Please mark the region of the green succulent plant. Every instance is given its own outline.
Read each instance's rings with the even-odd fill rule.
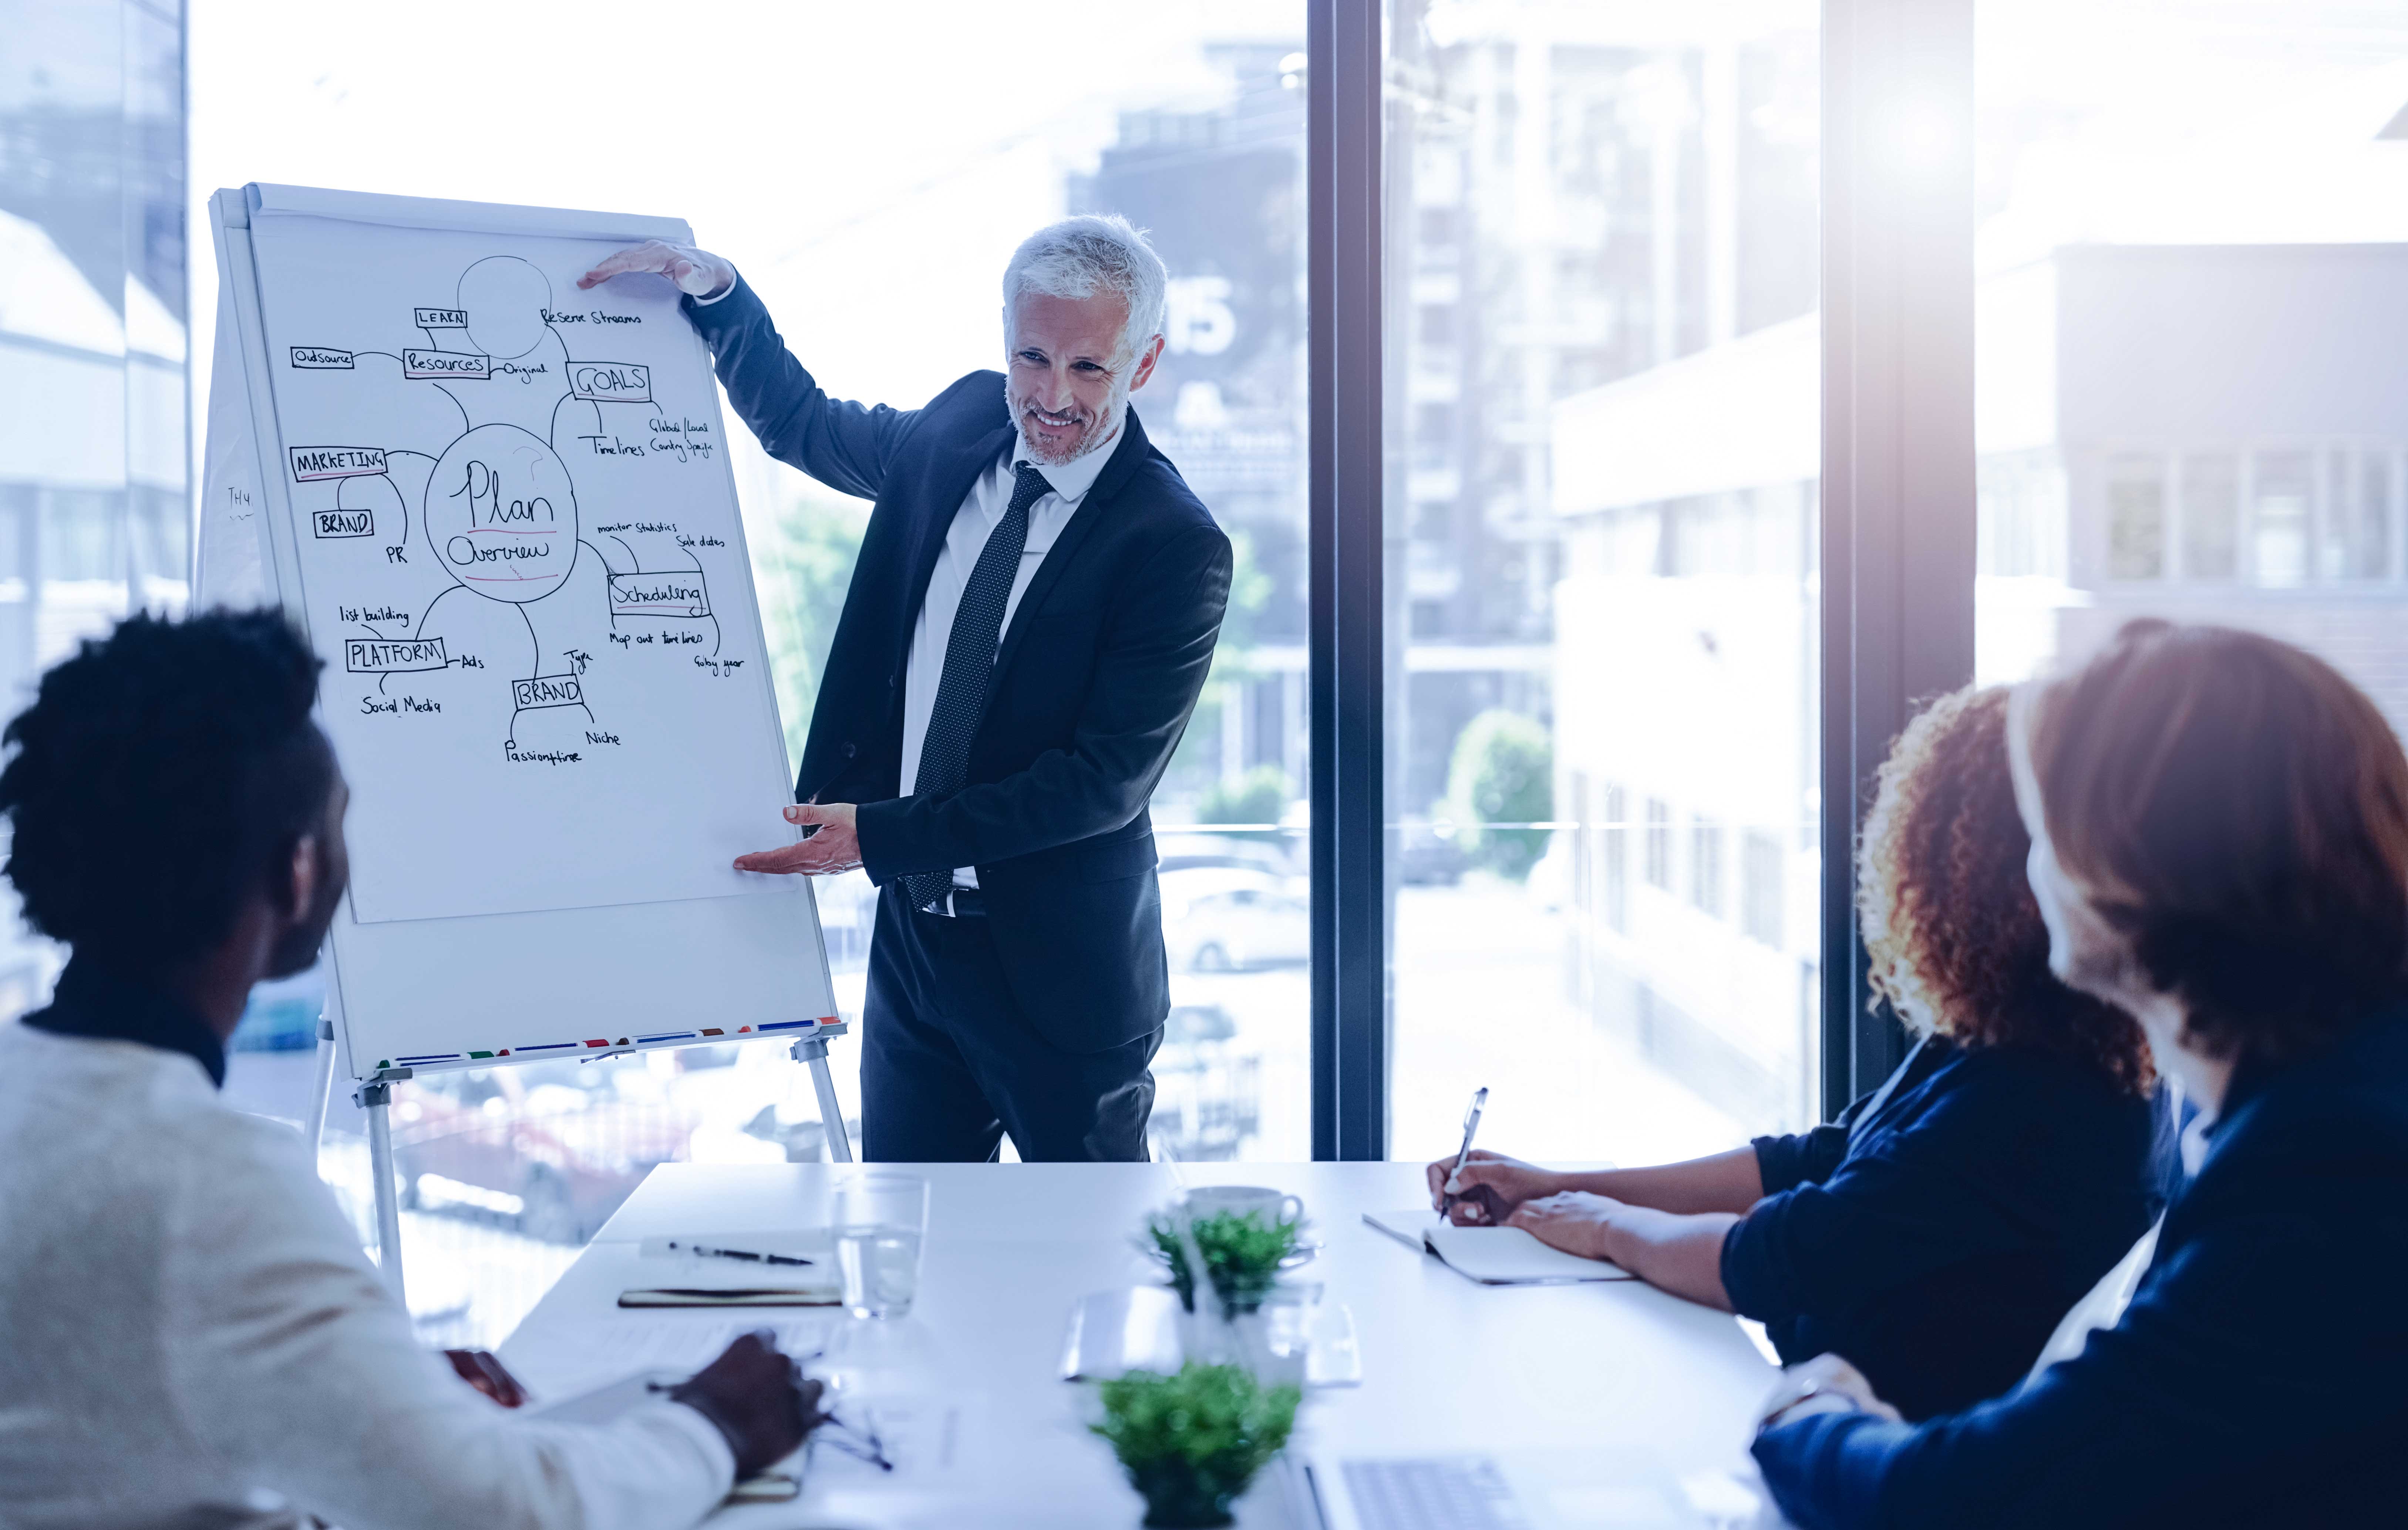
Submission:
[[[1230,1524],[1230,1507],[1261,1467],[1279,1454],[1290,1437],[1301,1394],[1294,1384],[1264,1389],[1244,1366],[1189,1362],[1173,1375],[1138,1369],[1099,1384],[1102,1419],[1088,1427],[1111,1445],[1132,1484],[1148,1504],[1145,1524],[1162,1530]]]
[[[1297,1247],[1301,1224],[1296,1221],[1268,1219],[1260,1212],[1225,1211],[1193,1221],[1192,1235],[1228,1318],[1258,1309],[1277,1281],[1282,1263]],[[1147,1228],[1154,1245],[1168,1262],[1171,1282],[1185,1310],[1195,1311],[1194,1278],[1175,1218],[1166,1212],[1150,1217]]]

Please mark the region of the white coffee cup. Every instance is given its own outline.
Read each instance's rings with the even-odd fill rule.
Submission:
[[[1198,1220],[1225,1213],[1258,1213],[1267,1225],[1275,1225],[1281,1222],[1300,1223],[1304,1217],[1301,1197],[1266,1187],[1231,1185],[1197,1187],[1187,1191],[1182,1200],[1191,1219]]]

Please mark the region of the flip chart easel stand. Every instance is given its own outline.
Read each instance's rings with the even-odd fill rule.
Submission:
[[[317,1049],[315,1082],[311,1096],[306,1139],[308,1159],[314,1173],[322,1143],[337,1062],[337,1053],[333,1021],[322,1014],[316,1024]]]
[[[413,1077],[409,1068],[384,1068],[353,1091],[353,1101],[366,1114],[376,1222],[378,1230],[380,1269],[395,1300],[408,1309],[401,1254],[397,1176],[391,1137],[389,1114],[392,1083]]]
[[[408,1067],[381,1068],[352,1091],[352,1100],[366,1115],[380,1269],[395,1299],[407,1307],[401,1251],[397,1166],[390,1132],[391,1085],[415,1077]],[[833,1163],[855,1162],[829,1069],[827,1043],[834,1037],[849,1034],[848,1022],[820,1025],[814,1035],[793,1041],[791,1057],[809,1065],[821,1112],[826,1147]],[[313,1108],[313,1126],[308,1139],[313,1161],[322,1132],[326,1105],[326,1088],[335,1063],[332,1022],[320,1021],[319,1096]],[[634,1054],[633,1050],[595,1054],[585,1061]]]
[[[841,1163],[855,1161],[835,1092],[827,1060],[827,1043],[831,1037],[849,1033],[849,1024],[822,1025],[812,1036],[796,1040],[790,1052],[795,1061],[810,1065],[832,1162]]]

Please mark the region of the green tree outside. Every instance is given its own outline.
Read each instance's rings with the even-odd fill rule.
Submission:
[[[1463,849],[1473,862],[1513,880],[1524,879],[1544,851],[1550,834],[1547,830],[1490,826],[1549,822],[1553,815],[1552,736],[1535,719],[1507,709],[1493,708],[1476,715],[1457,736],[1450,763],[1447,806],[1461,828]]]

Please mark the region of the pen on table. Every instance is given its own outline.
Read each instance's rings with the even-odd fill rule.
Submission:
[[[665,1241],[664,1246],[668,1250],[704,1257],[733,1259],[779,1265],[810,1265],[814,1261],[805,1257],[714,1247],[671,1239]]]
[[[1444,1187],[1454,1183],[1455,1178],[1468,1159],[1482,1116],[1488,1089],[1484,1085],[1476,1091],[1466,1112],[1462,1143],[1446,1180],[1442,1181],[1440,1213],[1443,1217],[1459,1197]]]

